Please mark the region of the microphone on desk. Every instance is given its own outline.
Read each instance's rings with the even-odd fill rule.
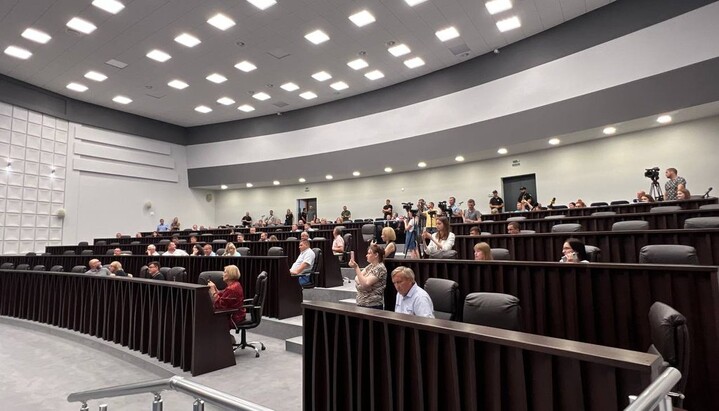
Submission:
[[[705,198],[709,198],[709,194],[713,189],[713,187],[709,187],[707,191],[706,192],[703,197]]]

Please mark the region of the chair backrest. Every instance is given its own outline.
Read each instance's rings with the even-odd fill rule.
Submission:
[[[85,247],[89,246],[89,243],[86,241],[82,241],[78,243],[78,247]]]
[[[587,255],[588,261],[593,262],[597,262],[600,260],[601,256],[601,249],[595,246],[589,245],[585,245],[585,251]]]
[[[322,250],[319,248],[312,248],[313,253],[314,251],[315,257],[312,269],[312,274],[315,275],[319,275],[322,269]]]
[[[521,309],[518,297],[506,294],[481,292],[468,294],[465,299],[463,313],[463,322],[517,331],[521,331],[522,325]]]
[[[137,245],[141,244],[141,241],[137,240],[133,240],[135,241],[131,241],[130,244],[133,245]]]
[[[626,200],[615,200],[610,202],[610,205],[625,205],[630,204],[630,202]]]
[[[325,237],[317,236],[319,237],[315,237],[310,240],[312,241],[323,241],[327,239]]]
[[[583,231],[583,227],[579,224],[575,223],[569,223],[565,224],[557,224],[553,226],[551,231],[554,232],[578,232]]]
[[[140,269],[139,276],[141,278],[149,278],[148,271],[148,267],[147,265],[143,265]]]
[[[64,267],[61,265],[55,265],[51,267],[50,271],[53,272],[64,272]]]
[[[17,265],[16,270],[30,270],[30,265],[25,263],[22,263]]]
[[[81,255],[93,255],[94,253],[95,252],[91,249],[86,249],[81,251]]]
[[[33,267],[33,271],[47,271],[45,265],[39,264],[40,265],[36,265]]]
[[[133,253],[132,251],[128,250],[123,250],[122,252],[121,250],[121,255],[132,255]]]
[[[225,239],[215,239],[211,242],[214,244],[226,244],[227,242],[227,240]]]
[[[160,267],[159,271],[163,274],[163,275],[166,280],[168,279],[171,268],[172,267]]]
[[[671,366],[679,370],[682,376],[679,382],[673,391],[684,392],[686,385],[690,359],[690,339],[685,317],[680,313],[670,306],[660,302],[654,302],[650,308],[649,313],[649,324],[652,344],[648,351],[660,354],[665,362]]]
[[[555,205],[551,208],[556,209],[568,209],[568,206],[566,205]]]
[[[76,254],[74,250],[65,250],[63,253],[63,255],[72,255]]]
[[[165,245],[170,243],[172,241],[169,239],[162,239],[156,244],[159,245]]]
[[[286,241],[297,241],[298,239],[298,238],[294,236],[290,236],[286,238]]]
[[[491,253],[493,260],[511,260],[511,258],[509,250],[504,248],[491,248]]]
[[[361,228],[361,232],[363,239],[364,240],[362,241],[369,242],[373,240],[375,235],[375,225],[373,224],[364,224]]]
[[[520,230],[520,234],[534,234],[537,232],[534,230]]]
[[[201,272],[198,278],[198,284],[205,285],[207,284],[208,280],[211,280],[216,286],[218,290],[222,290],[227,287],[222,278],[223,276],[223,271],[205,271]]]
[[[15,265],[11,262],[6,262],[1,265],[0,264],[0,269],[5,270],[11,270],[15,269]]]
[[[177,267],[172,267],[169,271],[167,278],[168,281],[185,282],[186,282],[187,274],[186,270],[184,267],[176,266]]]
[[[526,217],[524,216],[516,216],[512,217],[509,217],[505,220],[509,222],[514,221],[521,221],[526,220]]]
[[[248,247],[237,247],[237,251],[239,252],[241,256],[250,256],[251,254],[250,248]]]
[[[639,256],[639,263],[652,264],[670,264],[693,265],[699,265],[699,260],[694,247],[684,245],[668,244],[662,244],[660,245],[648,245],[641,248]]]
[[[72,273],[84,273],[87,271],[87,267],[83,265],[75,265],[71,270]]]
[[[284,251],[282,247],[274,246],[272,247],[270,247],[268,251],[268,256],[285,256]]]
[[[556,215],[549,215],[544,217],[544,219],[562,219],[567,217],[563,214],[558,214]]]
[[[107,241],[103,240],[99,240],[94,242],[94,245],[98,246],[102,245],[104,245],[102,246],[107,245]]]
[[[621,221],[613,223],[611,231],[624,231],[645,230],[649,230],[649,222],[642,220],[628,220],[626,221]]]
[[[679,206],[655,206],[657,207],[652,207],[649,211],[652,213],[671,213],[676,212],[681,210],[683,209]]]
[[[719,209],[719,204],[707,204],[699,206],[699,209]]]
[[[351,251],[352,238],[353,238],[351,233],[347,233],[343,235],[344,245],[344,251],[347,253]]]
[[[594,202],[590,204],[590,207],[597,207],[604,206],[608,206],[608,203],[604,202]]]
[[[618,214],[614,211],[600,211],[590,214],[593,216],[608,216],[614,215]]]
[[[425,284],[424,289],[429,295],[432,301],[434,309],[434,316],[439,319],[456,320],[459,312],[459,285],[454,281],[446,279],[434,278],[428,278]]]
[[[31,251],[32,252],[28,252],[24,255],[29,256],[34,256],[38,255],[36,253]]]
[[[114,253],[114,249],[109,249],[106,251],[106,255],[113,255]]]
[[[697,217],[695,218],[690,218],[684,221],[684,229],[691,229],[714,228],[719,228],[719,217]]]
[[[218,248],[216,251],[216,255],[219,256],[221,256],[225,254],[226,250],[225,248]]]
[[[256,282],[255,291],[255,295],[253,296],[252,303],[253,306],[260,306],[259,315],[257,317],[258,322],[262,314],[262,306],[264,306],[264,302],[266,297],[267,289],[267,280],[268,275],[266,271],[262,271],[258,276]],[[253,322],[255,319],[255,313],[252,314]]]

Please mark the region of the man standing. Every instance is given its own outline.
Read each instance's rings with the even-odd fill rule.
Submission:
[[[347,222],[351,220],[351,212],[348,210],[346,205],[344,206],[343,207],[343,211],[342,211],[340,216],[341,216],[343,222]]]
[[[527,192],[526,187],[522,186],[520,189],[520,193],[517,200],[517,210],[524,211],[530,211],[533,207],[533,199],[531,194]]]
[[[665,176],[670,180],[665,183],[665,200],[677,200],[677,190],[686,188],[687,181],[682,177],[680,177],[676,174],[678,173],[676,168],[668,168],[665,173]]]
[[[101,262],[97,259],[91,259],[88,264],[90,269],[84,274],[97,275],[105,275],[109,276],[111,274],[109,270],[107,268],[103,267]]]
[[[493,197],[489,200],[489,204],[491,211],[492,214],[495,214],[503,212],[503,203],[504,203],[502,198],[498,196],[498,194],[497,190],[492,190]]]
[[[315,256],[314,252],[310,248],[310,244],[308,240],[302,239],[299,244],[300,254],[290,269],[290,274],[298,277],[299,284],[302,286],[312,283],[311,275],[311,271],[314,264]]]
[[[389,221],[392,217],[393,211],[393,207],[390,201],[390,199],[387,199],[385,204],[382,209],[384,219]]]
[[[434,318],[432,301],[428,293],[416,284],[413,271],[409,267],[400,266],[393,270],[391,275],[392,281],[397,291],[395,308],[395,312],[430,318]]]
[[[162,232],[169,231],[170,227],[169,226],[165,224],[164,219],[161,218],[159,221],[159,224],[156,229],[157,232]]]
[[[167,251],[162,255],[169,256],[188,256],[188,253],[181,249],[177,249],[177,246],[175,242],[169,242],[167,246]]]
[[[249,211],[246,211],[245,217],[244,215],[241,220],[244,227],[248,227],[252,225],[252,218],[250,215]]]
[[[474,199],[469,199],[467,203],[468,203],[468,209],[464,213],[464,223],[479,223],[481,220],[481,213],[475,207],[476,204]]]
[[[461,211],[460,207],[456,204],[456,198],[452,196],[450,196],[448,202],[448,209],[450,212],[450,216],[447,217],[457,217],[461,216]]]
[[[308,222],[314,222],[314,221],[316,217],[316,212],[311,204],[308,208],[307,215],[305,220],[306,224]]]

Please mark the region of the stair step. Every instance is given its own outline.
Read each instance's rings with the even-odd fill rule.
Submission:
[[[255,333],[278,339],[285,339],[302,335],[302,315],[281,320],[275,318],[263,317],[263,318],[259,326],[252,331]]]
[[[299,354],[303,354],[303,343],[302,336],[298,336],[298,337],[289,338],[285,340],[286,344],[286,351],[293,352]]]

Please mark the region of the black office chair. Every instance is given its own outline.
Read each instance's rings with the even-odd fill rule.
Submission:
[[[89,243],[85,241],[83,241],[78,243],[78,247],[88,247],[89,245]]]
[[[694,229],[715,228],[719,228],[719,217],[696,217],[694,218],[690,218],[684,221],[684,229]]]
[[[375,225],[373,224],[364,224],[361,228],[361,233],[363,237],[364,242],[370,242],[374,239],[375,235]]]
[[[511,260],[511,258],[509,250],[504,248],[492,248],[491,251],[492,259],[495,260]]]
[[[681,210],[683,209],[679,206],[654,206],[656,207],[652,207],[649,211],[651,213],[673,213]]]
[[[544,217],[544,219],[548,219],[552,220],[557,219],[561,219],[566,218],[566,215],[560,214],[556,214],[558,215],[549,215]]]
[[[274,246],[269,248],[267,256],[285,256],[284,251],[282,247],[278,247]]]
[[[558,232],[579,232],[583,231],[583,227],[579,224],[573,223],[568,223],[566,224],[557,224],[553,226],[551,230],[553,233]]]
[[[211,242],[214,244],[227,244],[227,240],[223,239],[215,239]]]
[[[28,264],[22,263],[24,264],[18,264],[16,268],[16,270],[30,270],[30,265]]]
[[[47,271],[45,265],[39,264],[40,265],[36,265],[33,267],[33,271]]]
[[[51,267],[50,271],[53,272],[64,272],[64,267],[61,265],[55,265]]]
[[[480,292],[468,294],[465,299],[463,313],[463,322],[468,323],[517,331],[521,331],[522,325],[521,309],[518,298],[512,295],[497,293]]]
[[[347,267],[350,259],[351,248],[352,244],[352,233],[347,233],[343,235],[344,245],[344,249],[342,254],[340,257],[341,267]],[[386,256],[384,258],[392,258]]]
[[[315,237],[310,240],[312,241],[325,241],[326,239],[325,237],[317,236],[319,237]]]
[[[247,342],[246,330],[255,328],[260,325],[262,317],[264,304],[267,291],[267,274],[264,270],[257,277],[254,297],[250,299],[245,299],[245,305],[242,306],[246,311],[246,317],[244,321],[235,324],[235,334],[241,334],[241,342],[233,344],[235,351],[237,348],[244,349],[249,347],[255,350],[256,354],[256,358],[260,356],[260,350],[265,350],[266,348],[262,342]]]
[[[63,253],[63,255],[74,255],[77,253],[73,250],[65,250]]]
[[[589,245],[585,245],[585,251],[587,255],[587,260],[590,262],[596,262],[600,261],[601,255],[601,249],[595,246]]]
[[[513,216],[515,217],[510,217],[506,219],[507,222],[516,221],[521,221],[526,220],[526,217],[524,216]]]
[[[87,267],[83,265],[77,265],[73,267],[71,271],[73,273],[84,273],[87,271]]]
[[[609,204],[605,202],[594,202],[590,204],[590,207],[597,207],[604,206],[608,206]]]
[[[681,372],[681,379],[671,391],[684,394],[686,387],[690,361],[690,339],[685,317],[680,313],[670,306],[660,302],[654,302],[650,308],[649,315],[649,321],[652,344],[648,351],[661,356],[665,367],[672,366]],[[682,408],[682,399],[677,396],[675,406]]]
[[[156,246],[162,245],[166,245],[170,243],[172,241],[169,239],[162,239],[161,241],[160,239]]]
[[[621,221],[613,223],[612,226],[611,231],[626,231],[645,230],[649,230],[649,222],[642,220],[629,220],[625,221]]]
[[[171,268],[172,267],[160,267],[159,271],[163,276],[166,279],[164,280],[169,280],[169,276]]]
[[[139,276],[141,278],[150,278],[150,276],[148,274],[148,267],[147,265],[143,265],[140,269]]]
[[[699,260],[695,248],[690,246],[673,244],[661,244],[659,245],[648,245],[641,248],[639,256],[639,263],[644,264],[670,264],[693,265],[699,265]]]
[[[226,285],[223,279],[224,271],[205,271],[201,272],[198,278],[198,284],[205,285],[208,283],[208,280],[211,280],[216,286],[218,290],[222,290],[226,288]]]
[[[106,251],[106,255],[113,255],[114,253],[114,249],[109,249]]]
[[[34,256],[38,255],[36,253],[31,251],[32,252],[28,252],[24,255],[27,256]]]
[[[130,244],[133,245],[140,245],[141,243],[141,241],[137,240],[133,240],[135,241],[131,241]]]
[[[428,278],[425,284],[424,289],[429,295],[432,301],[434,309],[434,315],[436,319],[455,320],[458,318],[459,310],[459,285],[454,281],[446,279],[432,278]]]
[[[6,262],[1,265],[0,264],[0,269],[5,270],[13,270],[15,269],[15,265],[11,262]]]
[[[95,241],[94,244],[96,246],[103,246],[107,245],[107,241],[103,240],[97,240],[99,241]]]
[[[251,254],[250,248],[248,247],[237,247],[237,251],[239,252],[241,256],[250,256]]]
[[[226,250],[225,248],[218,248],[216,251],[216,255],[219,256],[221,256],[225,254]]]
[[[294,236],[290,236],[285,239],[287,241],[297,241],[298,239],[298,238]]]
[[[595,216],[609,216],[618,214],[614,211],[597,211],[599,212],[594,212],[590,215]]]
[[[183,267],[177,266],[171,268],[166,278],[168,282],[169,281],[182,282],[186,282],[187,277],[187,273],[185,268]]]
[[[719,204],[704,204],[706,205],[702,205],[698,208],[701,210],[712,209],[719,209]]]
[[[86,249],[81,251],[81,255],[93,255],[94,253],[95,252],[91,249]]]
[[[630,204],[630,202],[626,200],[615,200],[610,202],[610,205],[626,205]]]

